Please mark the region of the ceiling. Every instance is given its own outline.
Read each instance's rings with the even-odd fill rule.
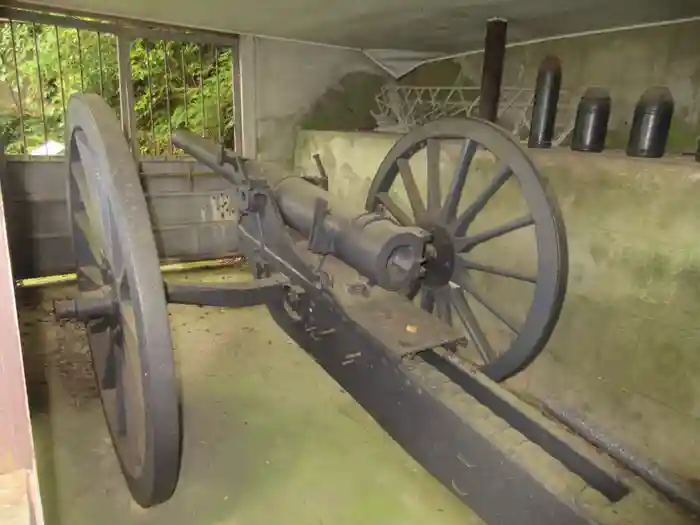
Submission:
[[[494,16],[508,19],[508,42],[514,43],[634,25],[700,17],[700,0],[256,0],[29,0],[22,4],[122,17],[227,32],[243,33],[365,49],[399,49],[448,53],[459,53],[481,49],[487,20]]]

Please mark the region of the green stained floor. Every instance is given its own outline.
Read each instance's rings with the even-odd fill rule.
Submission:
[[[171,323],[183,393],[184,449],[181,479],[173,500],[145,512],[131,501],[115,460],[92,383],[84,339],[78,329],[70,325],[59,327],[49,320],[48,302],[22,314],[32,400],[34,429],[45,511],[48,525],[140,524],[333,525],[418,525],[483,524],[480,520],[404,453],[342,389],[278,329],[262,307],[230,312],[215,308],[171,306]]]

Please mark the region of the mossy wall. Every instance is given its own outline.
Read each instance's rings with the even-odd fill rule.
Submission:
[[[582,154],[563,149],[528,152],[552,184],[565,218],[570,255],[570,272],[566,302],[555,332],[545,350],[530,368],[507,384],[522,393],[576,410],[635,453],[652,458],[666,468],[688,479],[700,478],[700,458],[696,453],[700,433],[700,245],[698,238],[700,219],[700,163],[678,158],[659,160],[630,159],[621,154]],[[389,134],[316,132],[301,132],[297,140],[296,165],[301,170],[313,170],[311,155],[319,152],[329,174],[331,193],[362,207],[377,167],[397,137]],[[490,262],[518,270],[531,263],[524,251],[524,244],[516,239],[501,244]],[[513,217],[512,200],[505,198],[490,213],[505,222]],[[511,290],[499,298],[513,305],[528,299]],[[448,151],[442,160],[443,171],[455,166],[457,151]],[[420,179],[423,173],[414,167],[415,176]],[[492,288],[496,301],[500,292]]]

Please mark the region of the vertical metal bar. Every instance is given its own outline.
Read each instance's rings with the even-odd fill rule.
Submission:
[[[134,105],[135,100],[131,69],[130,56],[131,42],[127,37],[117,36],[117,50],[119,83],[120,109],[122,129],[130,144],[135,159],[139,158],[139,146],[137,133],[135,112]]]
[[[180,42],[181,59],[181,63],[183,83],[183,87],[185,115],[185,127],[189,127],[188,118],[188,87],[187,76],[186,59],[184,50],[186,45],[184,42]]]
[[[493,122],[497,121],[501,86],[505,55],[505,50],[507,31],[507,20],[495,18],[488,21],[485,42],[482,71],[480,101],[480,117]]]
[[[84,69],[83,56],[82,49],[80,31],[79,29],[76,29],[77,38],[78,52],[79,64],[80,70],[81,92],[85,92]]]
[[[164,57],[165,79],[165,88],[166,106],[169,142],[169,153],[173,155],[172,130],[172,120],[170,98],[170,87],[171,77],[169,63],[169,55],[168,46],[169,42],[166,40],[164,43]]]
[[[201,104],[202,126],[202,136],[206,136],[206,117],[204,99],[204,91],[203,78],[204,72],[203,63],[202,48],[202,44],[198,44],[198,52],[200,71],[199,78],[200,100]]]
[[[220,143],[222,139],[221,118],[221,97],[220,90],[219,67],[219,48],[216,46],[214,56],[215,65],[216,85],[216,95],[217,99],[216,104],[217,130],[217,138]]]
[[[62,60],[61,56],[60,47],[59,31],[58,26],[54,26],[55,33],[57,57],[61,99],[62,105],[62,114],[64,126],[66,122],[66,107],[64,86],[62,66]]]
[[[98,54],[99,74],[99,78],[100,96],[104,97],[104,82],[103,63],[103,59],[101,41],[101,33],[97,31],[97,48]]]
[[[23,144],[23,154],[26,155],[28,154],[27,138],[25,133],[24,116],[24,112],[22,96],[21,82],[19,74],[19,69],[17,61],[17,50],[14,23],[11,19],[9,22],[10,26],[13,59],[13,63],[15,72],[15,81],[17,85],[17,94],[20,125],[20,131]]]
[[[38,28],[37,24],[33,22],[32,27],[36,67],[37,65],[37,73],[40,105],[44,134],[44,143],[46,148],[48,149],[48,129],[46,119],[44,103],[44,95],[40,61],[40,57],[38,45],[38,40],[37,36]]]
[[[155,152],[154,143],[157,144],[155,133],[155,125],[153,113],[153,100],[152,77],[152,73],[150,55],[150,47],[147,40],[143,39],[146,57],[147,69],[148,91],[148,102],[150,122],[151,132],[150,142],[152,151],[149,153],[154,154]]]
[[[239,41],[237,40],[231,48],[232,66],[232,98],[234,126],[234,150],[240,155],[242,155],[243,148],[242,125],[241,118],[242,110],[241,112],[242,103],[240,95],[241,93],[241,81],[239,55]]]

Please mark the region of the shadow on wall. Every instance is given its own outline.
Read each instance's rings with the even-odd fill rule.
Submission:
[[[472,79],[464,77],[459,64],[453,60],[426,64],[412,71],[397,81],[390,80],[387,75],[367,72],[355,72],[345,75],[336,86],[329,88],[315,103],[301,122],[301,129],[325,131],[370,131],[376,129],[377,123],[371,113],[377,110],[376,98],[382,87],[391,82],[401,85],[421,86],[452,85],[459,83],[466,85],[475,85]]]
[[[608,149],[624,149],[627,143],[634,105],[645,90],[652,85],[667,85],[675,98],[675,112],[668,142],[667,153],[695,151],[700,130],[700,63],[697,59],[697,51],[700,47],[700,20],[673,25],[557,40],[507,49],[503,86],[534,88],[538,65],[547,54],[554,54],[560,58],[563,68],[563,89],[568,93],[574,106],[588,86],[602,86],[609,90],[612,97],[612,110],[607,145]],[[376,109],[375,97],[388,79],[379,73],[350,73],[343,78],[338,86],[329,89],[318,100],[304,118],[302,129],[348,131],[373,130],[376,124],[370,112]],[[481,74],[482,54],[475,54],[423,65],[397,81],[398,85],[430,86],[477,85]],[[572,120],[573,110],[560,107],[559,119]]]
[[[370,112],[375,108],[375,98],[386,81],[386,77],[378,74],[366,72],[354,72],[343,77],[337,86],[329,88],[315,103],[301,122],[301,129],[360,131],[368,131],[375,128],[376,123]]]

